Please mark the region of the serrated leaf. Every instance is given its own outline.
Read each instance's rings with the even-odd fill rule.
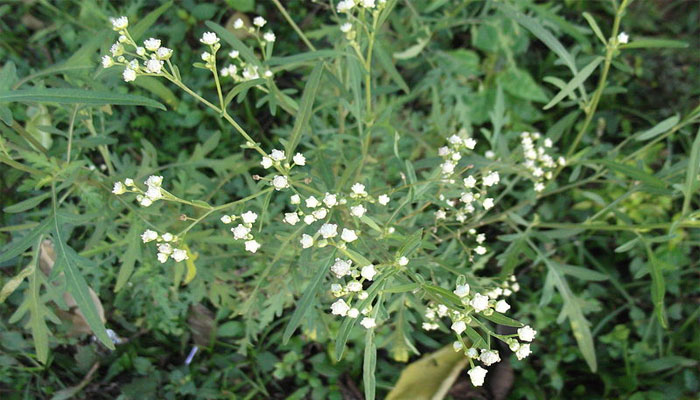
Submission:
[[[109,104],[116,105],[137,105],[153,107],[163,110],[166,110],[162,104],[151,99],[142,96],[110,92],[76,89],[54,88],[35,88],[0,92],[0,103],[5,102],[29,102],[48,103],[71,104],[105,105]]]
[[[49,197],[52,193],[48,192],[37,196],[26,199],[18,203],[16,203],[10,206],[6,207],[2,210],[8,213],[17,213],[25,211],[29,209],[33,208]]]
[[[18,256],[34,244],[39,236],[48,231],[52,222],[52,218],[46,218],[44,221],[32,229],[32,231],[23,237],[4,246],[3,251],[0,255],[0,262],[4,262]]]

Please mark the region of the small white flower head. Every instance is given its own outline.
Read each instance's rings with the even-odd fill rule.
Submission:
[[[263,38],[265,41],[270,43],[274,42],[276,38],[275,34],[271,31],[267,31],[269,32],[264,33]]]
[[[275,161],[281,161],[285,160],[286,156],[284,151],[276,149],[273,149],[270,154],[270,158]]]
[[[189,258],[185,249],[174,249],[172,255],[172,257],[176,262],[180,262]]]
[[[111,19],[112,27],[114,31],[118,31],[126,29],[128,26],[128,19],[125,15],[120,17]]]
[[[263,17],[259,16],[258,16],[254,18],[253,23],[256,26],[262,28],[267,22]]]
[[[482,204],[482,205],[486,211],[487,210],[491,209],[494,205],[494,199],[492,198],[485,198]]]
[[[155,240],[158,238],[158,234],[155,231],[148,229],[141,236],[143,243],[147,243]]]
[[[123,46],[119,43],[114,43],[110,48],[110,52],[113,57],[118,57],[122,55],[124,51],[124,50]]]
[[[108,68],[115,64],[114,63],[111,57],[106,55],[101,58],[101,61],[103,68]]]
[[[349,292],[358,292],[362,290],[362,285],[360,282],[356,281],[352,281],[348,283],[346,287]]]
[[[545,188],[545,187],[544,183],[540,182],[538,182],[534,184],[534,188],[535,192],[542,192]]]
[[[241,18],[237,18],[234,22],[233,24],[233,28],[236,29],[241,29],[244,25],[244,23],[242,19]]]
[[[270,70],[268,69],[264,71],[263,75],[267,78],[271,78],[273,76],[273,72]]]
[[[488,371],[480,366],[477,366],[467,371],[473,386],[478,387],[483,386],[485,379],[486,375]]]
[[[116,195],[120,195],[126,192],[126,188],[124,184],[120,181],[116,182],[115,181],[113,188],[112,193]]]
[[[306,159],[302,153],[296,153],[293,157],[293,161],[296,165],[303,166],[306,164]]]
[[[346,229],[344,228],[341,234],[341,239],[346,242],[349,243],[354,241],[358,239],[358,237],[354,230]]]
[[[160,74],[162,70],[163,65],[163,61],[156,59],[150,59],[145,62],[145,64],[147,72],[155,74]]]
[[[560,166],[565,166],[566,164],[566,160],[563,156],[559,156],[561,157],[558,157],[557,162]]]
[[[173,241],[174,237],[171,233],[167,232],[161,236],[161,239],[166,242],[170,242]]]
[[[458,341],[454,341],[456,342],[453,342],[453,350],[456,352],[458,352],[462,350],[463,346],[462,342]]]
[[[362,267],[361,272],[361,276],[367,280],[372,281],[377,272],[374,265],[372,264]]]
[[[493,151],[489,150],[485,152],[484,156],[488,159],[494,159],[495,157],[495,153]]]
[[[347,313],[347,317],[352,318],[357,318],[359,315],[360,314],[358,309],[356,308],[351,308]]]
[[[483,178],[483,182],[485,186],[492,186],[500,182],[500,177],[499,173],[494,171],[490,173]]]
[[[466,356],[470,358],[475,359],[479,357],[479,353],[477,349],[473,347],[472,347],[468,349],[466,353]]]
[[[505,300],[500,300],[496,303],[495,307],[495,311],[499,313],[504,313],[508,311],[511,307]]]
[[[220,218],[221,222],[225,224],[229,224],[233,221],[232,220],[231,216],[227,215],[225,215]]]
[[[137,200],[141,206],[145,207],[149,207],[153,202],[154,201],[149,198],[144,196],[137,196]]]
[[[360,323],[364,328],[369,329],[376,327],[376,322],[374,318],[368,317],[364,317]]]
[[[455,168],[456,164],[451,161],[445,161],[442,165],[441,163],[441,167],[443,174],[448,175],[453,173]]]
[[[293,213],[285,213],[284,222],[285,222],[291,225],[295,225],[301,220],[296,212],[291,212]]]
[[[388,195],[384,194],[383,194],[378,197],[378,202],[382,205],[386,205],[390,202],[390,198]]]
[[[629,40],[629,35],[624,32],[622,32],[618,34],[617,39],[620,44],[627,44]]]
[[[471,175],[463,179],[464,186],[469,189],[472,188],[474,188],[476,185],[476,179],[472,176]]]
[[[349,22],[345,22],[340,26],[340,30],[344,33],[345,33],[349,32],[352,28],[352,24]]]
[[[158,251],[161,253],[169,255],[172,254],[173,250],[172,246],[170,244],[166,243],[160,243],[162,244],[158,244]]]
[[[489,299],[488,296],[483,295],[477,292],[468,304],[474,308],[475,312],[481,312],[487,309],[488,309],[488,303]]]
[[[451,325],[451,329],[458,334],[460,334],[466,330],[466,323],[463,321],[456,321]]]
[[[337,3],[337,12],[341,13],[344,12],[350,12],[355,5],[355,4],[354,0],[342,0]]]
[[[339,258],[335,258],[335,263],[331,266],[331,270],[339,279],[346,275],[350,274],[351,267],[352,263],[350,260],[343,260]]]
[[[435,212],[435,216],[436,220],[446,219],[446,212],[443,210],[439,210]]]
[[[137,55],[142,56],[144,56],[146,53],[146,49],[143,47],[140,46],[136,48],[136,51]]]
[[[313,196],[309,196],[305,201],[306,207],[311,208],[315,208],[319,206],[320,204],[320,202]]]
[[[315,210],[314,210],[312,214],[315,219],[318,220],[324,219],[327,215],[327,209],[325,208],[319,208]]]
[[[463,285],[458,285],[454,291],[452,292],[456,295],[461,298],[466,296],[468,295],[470,291],[470,287],[467,283]]]
[[[148,50],[154,52],[158,50],[160,48],[161,44],[161,40],[159,39],[154,38],[150,38],[144,41],[144,47]]]
[[[519,348],[515,353],[517,358],[521,360],[525,358],[531,354],[530,345],[531,344],[522,344]]]
[[[251,66],[249,65],[244,68],[242,72],[242,77],[243,75],[244,80],[250,80],[259,79],[258,68],[257,66]]]
[[[474,249],[475,253],[476,253],[480,255],[484,255],[487,251],[485,247],[481,246],[478,246]]]
[[[155,201],[160,199],[163,197],[162,194],[161,188],[157,186],[148,186],[147,190],[144,194],[146,198],[150,199],[151,201]]]
[[[150,186],[160,187],[162,184],[163,178],[162,176],[150,175],[144,183],[145,185]]]
[[[363,291],[358,294],[358,299],[363,300],[367,298],[368,298],[369,295],[367,291]]]
[[[333,315],[345,316],[350,309],[350,308],[347,304],[343,299],[340,299],[331,304],[331,311]]]
[[[302,237],[300,241],[301,244],[304,249],[308,248],[312,246],[313,246],[313,239],[310,235],[306,234],[302,234]]]
[[[123,78],[125,82],[130,82],[135,80],[136,78],[136,71],[130,68],[126,68],[123,73]]]
[[[170,255],[163,253],[158,253],[157,255],[157,259],[162,263],[168,262],[167,261]]]
[[[312,215],[311,214],[304,216],[303,220],[305,224],[310,225],[316,222],[316,218]]]
[[[450,144],[457,145],[462,143],[462,139],[457,135],[453,135],[448,138],[448,141]]]
[[[271,158],[264,156],[262,159],[261,163],[262,167],[266,169],[270,168],[273,164],[273,162]]]
[[[331,208],[337,204],[337,195],[335,194],[326,193],[323,199],[323,203],[329,208]]]
[[[274,186],[275,190],[281,190],[286,188],[289,187],[287,176],[277,175],[273,177],[272,184]]]
[[[478,234],[476,238],[476,242],[480,244],[484,242],[486,239],[486,238],[485,234],[481,233],[482,234]]]
[[[132,178],[126,178],[124,181],[124,183],[127,187],[134,186],[134,182]]]
[[[172,55],[173,54],[173,50],[165,47],[161,47],[157,49],[156,53],[156,57],[161,60],[165,60],[169,59]]]
[[[401,266],[405,266],[409,263],[409,259],[407,257],[403,256],[399,258],[398,263]]]
[[[250,232],[250,228],[249,228],[242,224],[240,224],[235,227],[230,229],[234,236],[234,239],[238,240],[246,238]]]
[[[367,192],[365,190],[365,185],[360,183],[355,183],[351,188],[352,191],[355,196],[367,196]]]
[[[508,343],[509,348],[512,352],[516,352],[520,347],[520,343],[516,340],[512,339],[508,339],[510,340]]]
[[[295,194],[290,197],[290,204],[295,205],[301,204],[300,203],[301,200],[299,195],[297,194]]]
[[[477,143],[478,142],[474,139],[472,138],[468,138],[464,140],[464,146],[469,149],[472,150],[474,149]]]
[[[256,253],[257,251],[261,246],[256,240],[250,240],[245,242],[245,250],[252,253]]]
[[[241,215],[242,219],[245,224],[252,224],[256,221],[258,216],[255,212],[249,211],[246,212]]]
[[[374,8],[375,6],[375,0],[360,0],[360,4],[364,7],[367,8]]]
[[[366,208],[361,204],[359,205],[350,207],[350,211],[351,215],[360,218],[366,213]]]
[[[201,55],[201,59],[206,62],[207,62],[211,61],[213,57],[211,53],[207,52],[203,52]]]
[[[482,350],[479,360],[487,366],[489,366],[493,364],[501,361],[498,351],[494,350]]]
[[[218,37],[214,32],[205,32],[200,40],[201,43],[212,46],[212,45],[218,44],[220,39]]]
[[[338,225],[334,224],[327,223],[322,225],[318,232],[326,239],[332,238],[336,236],[337,236],[337,226]]]
[[[519,339],[523,341],[530,342],[534,339],[537,332],[534,330],[528,325],[526,326],[518,329],[517,331]]]

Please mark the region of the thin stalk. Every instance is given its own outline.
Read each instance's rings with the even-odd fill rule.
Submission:
[[[282,4],[277,0],[272,0],[275,5],[279,10],[282,14],[285,19],[300,37],[307,47],[313,51],[317,51],[316,50],[315,46],[311,43],[303,32],[293,20],[288,13]]]
[[[74,110],[70,120],[69,128],[68,133],[68,140],[66,156],[66,160],[69,164],[70,161],[72,145],[72,141],[74,129],[74,125],[77,114],[78,109],[78,105],[74,106]]]

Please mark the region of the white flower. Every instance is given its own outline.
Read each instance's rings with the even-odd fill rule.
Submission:
[[[343,260],[339,258],[335,258],[335,263],[331,267],[331,271],[339,278],[344,276],[350,274],[350,271],[352,263],[350,260]]]
[[[254,18],[253,23],[255,26],[259,27],[263,27],[266,23],[267,22],[263,17],[259,16],[258,16]]]
[[[162,176],[150,175],[144,183],[145,185],[149,186],[153,186],[160,187],[162,184],[163,178]]]
[[[295,194],[290,197],[290,203],[294,205],[300,204],[300,196],[297,194]]]
[[[306,234],[303,234],[301,239],[300,242],[303,248],[305,249],[310,247],[313,246],[313,239],[310,235]]]
[[[163,241],[168,242],[172,241],[174,238],[174,237],[171,233],[165,232],[161,237]]]
[[[629,39],[629,36],[625,32],[621,32],[617,37],[617,39],[619,43],[624,44],[628,43]]]
[[[225,215],[220,218],[220,219],[222,223],[226,224],[230,224],[232,221],[232,220],[231,216],[227,215]]]
[[[364,317],[360,323],[361,325],[367,329],[370,329],[376,327],[376,322],[374,318],[366,317]]]
[[[208,62],[214,57],[208,52],[203,52],[201,55],[201,59],[206,62]]]
[[[270,168],[273,164],[273,162],[271,158],[264,156],[262,159],[261,163],[262,167],[266,169]]]
[[[219,38],[217,36],[214,32],[205,32],[200,40],[200,42],[201,42],[207,45],[213,45],[219,42]]]
[[[349,318],[357,318],[359,315],[359,310],[356,308],[350,308],[352,309],[348,310],[347,315]]]
[[[350,212],[353,216],[360,218],[365,214],[366,210],[366,208],[362,205],[361,204],[356,206],[351,207]]]
[[[519,339],[523,341],[530,342],[534,339],[537,332],[534,330],[528,325],[526,326],[518,329],[517,331]]]
[[[466,323],[463,321],[456,321],[451,325],[451,329],[457,333],[458,334],[460,334],[466,330]]]
[[[358,294],[358,299],[363,300],[367,298],[368,298],[369,295],[367,291],[363,291]]]
[[[466,353],[467,357],[468,357],[473,359],[478,358],[479,354],[477,349],[473,347],[472,347],[468,349]]]
[[[134,70],[130,68],[126,68],[123,73],[123,78],[125,82],[130,82],[135,80],[136,78],[136,73]]]
[[[456,341],[454,342],[453,343],[453,350],[456,352],[458,352],[462,350],[463,346],[462,342]]]
[[[113,188],[112,193],[116,195],[120,195],[126,192],[126,188],[124,184],[120,181],[116,182],[115,181]]]
[[[126,16],[122,16],[120,17],[111,19],[113,30],[117,31],[126,29],[128,26],[128,20]]]
[[[362,285],[360,282],[356,281],[352,281],[348,283],[346,287],[349,292],[358,292],[362,290]]]
[[[250,252],[252,253],[256,253],[257,251],[261,246],[256,240],[250,240],[245,242],[245,250]]]
[[[173,50],[165,47],[161,47],[156,51],[156,55],[158,59],[164,60],[170,58],[173,52]]]
[[[237,18],[234,22],[233,25],[234,29],[239,29],[243,27],[244,25],[244,23],[242,19],[241,18]]]
[[[163,65],[163,61],[155,59],[150,59],[145,63],[146,69],[149,73],[159,74],[161,72]]]
[[[122,55],[124,51],[124,50],[123,46],[119,43],[114,43],[110,48],[110,52],[113,57],[117,57]]]
[[[485,377],[488,371],[480,366],[476,366],[468,371],[469,376],[473,386],[478,387],[484,384]]]
[[[144,41],[144,47],[148,50],[153,52],[158,50],[159,49],[161,44],[161,40],[159,39],[154,38],[150,38]]]
[[[436,323],[423,322],[422,324],[422,328],[427,331],[435,330],[439,329],[439,325]]]
[[[246,224],[254,224],[258,216],[255,212],[249,211],[246,212],[241,215],[242,221]]]
[[[242,75],[245,80],[250,80],[259,79],[258,68],[257,66],[246,66],[243,70]]]
[[[521,360],[525,358],[531,354],[530,345],[531,344],[522,344],[519,348],[515,353],[518,359]]]
[[[463,182],[465,187],[468,188],[474,188],[476,184],[476,179],[472,176],[471,175],[466,178],[464,178]]]
[[[101,60],[103,68],[107,68],[111,67],[114,63],[111,57],[106,55],[104,56],[103,56]]]
[[[129,178],[127,178],[124,180],[124,184],[127,186],[134,186],[134,182],[133,179]]]
[[[293,213],[285,213],[284,222],[285,222],[291,225],[295,225],[301,220],[296,212],[291,212]]]
[[[461,298],[466,296],[468,295],[470,290],[470,286],[467,284],[463,284],[465,285],[458,285],[454,291],[452,292],[456,295]]]
[[[539,192],[543,191],[545,187],[544,183],[540,182],[536,182],[534,186],[534,190],[537,192]]]
[[[346,315],[350,308],[347,304],[343,299],[340,299],[331,304],[331,310],[333,315],[345,316]]]
[[[345,22],[347,23],[343,23],[340,27],[340,30],[345,33],[349,32],[352,28],[352,24],[348,22]]]
[[[508,311],[511,307],[505,300],[500,300],[496,303],[495,307],[495,311],[500,313],[504,313]]]
[[[326,239],[331,238],[337,236],[337,225],[335,224],[326,223],[321,226],[321,227],[318,232]]]
[[[268,42],[274,42],[276,38],[275,34],[271,31],[267,31],[263,36],[263,39]]]
[[[448,138],[448,142],[451,144],[456,145],[462,143],[462,139],[457,135],[453,135]]]
[[[498,172],[491,172],[491,173],[487,175],[483,178],[483,182],[485,186],[492,186],[500,182],[500,177]]]
[[[354,241],[358,239],[358,237],[355,232],[354,230],[350,230],[344,228],[341,234],[341,239],[344,241],[349,243]]]
[[[374,265],[372,264],[371,264],[366,266],[362,267],[361,272],[361,276],[366,279],[370,281],[372,281],[377,272]]]
[[[489,150],[485,152],[484,156],[488,159],[493,159],[495,157],[495,153],[493,151]]]
[[[482,255],[486,253],[486,248],[482,246],[479,246],[474,249],[474,250],[477,254]]]
[[[485,234],[481,233],[482,234],[478,234],[476,238],[476,242],[480,244],[484,242],[486,238]]]
[[[378,197],[378,201],[381,205],[385,205],[389,203],[390,199],[389,195],[383,194]]]
[[[337,195],[334,194],[326,193],[324,197],[323,202],[326,206],[330,208],[336,205],[337,203]]]
[[[275,175],[272,181],[272,184],[276,190],[281,190],[288,187],[289,186],[287,177],[279,175]]]
[[[233,228],[231,228],[231,232],[233,233],[234,237],[234,239],[238,240],[246,238],[250,232],[250,228],[247,227],[242,224],[239,224],[239,225]]]
[[[455,164],[451,161],[445,161],[442,165],[441,163],[441,167],[443,174],[450,174],[454,172]]]
[[[233,50],[229,52],[228,55],[230,58],[234,59],[238,58],[239,54],[239,51],[235,50]]]
[[[304,219],[304,224],[305,222],[308,226],[309,225],[313,224],[316,220],[316,218],[312,215],[305,215],[303,221]]]
[[[450,151],[450,150],[447,146],[443,146],[438,149],[438,155],[443,157],[449,155]]]
[[[485,198],[482,204],[485,210],[487,210],[491,209],[494,205],[494,199],[492,198]]]
[[[472,150],[474,149],[477,143],[478,142],[474,139],[472,138],[468,138],[464,140],[464,146],[469,149]]]
[[[146,192],[145,193],[146,198],[150,199],[151,201],[155,201],[163,197],[162,196],[161,188],[156,186],[149,186]]]
[[[189,258],[186,251],[182,249],[174,249],[172,255],[172,257],[176,262],[180,262]]]
[[[316,208],[321,203],[313,196],[309,196],[305,201],[306,207],[311,208]]]
[[[436,220],[445,219],[446,219],[446,212],[443,210],[439,210],[435,212],[435,216]]]
[[[479,360],[487,366],[489,366],[493,364],[501,361],[500,357],[498,352],[494,350],[482,350]]]
[[[374,8],[375,6],[375,0],[361,0],[361,5],[366,8]]]
[[[270,158],[275,161],[281,161],[285,160],[286,157],[284,151],[276,149],[273,149],[270,154]]]
[[[487,309],[488,308],[488,304],[489,298],[479,293],[476,293],[470,302],[468,303],[474,308],[475,312],[481,312]]]
[[[566,159],[564,157],[560,156],[561,157],[558,157],[557,161],[560,166],[565,166],[566,164]]]
[[[323,208],[318,208],[320,209],[315,210],[312,214],[315,219],[320,220],[325,218],[327,214],[327,209]]]
[[[303,154],[301,153],[296,153],[293,158],[293,162],[297,165],[302,166],[304,166],[306,162],[306,160]]]
[[[158,235],[155,231],[148,229],[141,236],[143,243],[147,243],[153,241],[157,239]]]
[[[352,192],[357,196],[365,196],[368,194],[365,190],[365,185],[364,185],[360,183],[355,183],[351,188]]]
[[[144,207],[149,207],[153,202],[150,198],[142,196],[138,196],[137,199],[138,202],[139,200],[140,205]]]
[[[158,253],[157,255],[157,259],[162,263],[164,263],[168,260],[169,256],[168,254],[162,253]]]
[[[398,264],[401,266],[405,266],[409,263],[409,259],[407,257],[403,256],[398,260]]]
[[[354,0],[343,0],[337,3],[337,12],[349,12],[355,5],[355,4]]]
[[[162,244],[158,244],[158,251],[161,253],[169,255],[173,252],[172,246],[170,244],[166,243],[160,243]]]

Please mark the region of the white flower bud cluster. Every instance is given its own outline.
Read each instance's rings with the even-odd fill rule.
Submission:
[[[235,50],[228,53],[231,62],[222,68],[219,72],[222,77],[228,77],[234,80],[234,82],[242,82],[261,78],[261,74],[258,66],[246,62],[239,57],[239,52]],[[277,37],[271,29],[262,33],[261,29],[268,23],[262,16],[258,16],[253,19],[253,26],[246,27],[244,21],[240,18],[236,19],[233,24],[234,30],[244,30],[250,35],[257,39],[263,53],[266,45],[274,43]],[[272,78],[273,74],[270,69],[266,69],[262,72],[262,76],[266,78]]]
[[[331,314],[352,318],[357,318],[361,315],[365,316],[360,323],[366,329],[376,328],[376,323],[375,319],[368,316],[372,309],[371,305],[360,310],[352,305],[355,300],[360,301],[367,299],[368,294],[363,288],[363,284],[368,281],[372,281],[379,273],[375,265],[369,264],[361,267],[357,266],[353,266],[352,260],[345,260],[341,258],[336,258],[334,263],[331,267],[331,271],[337,278],[343,280],[339,283],[333,283],[331,286],[331,292],[334,297],[339,298],[335,302],[331,304]]]
[[[230,229],[233,234],[235,240],[243,240],[244,242],[245,250],[252,253],[256,253],[261,246],[261,244],[256,241],[252,233],[252,228],[258,217],[257,213],[250,211],[246,211],[239,216],[235,215],[225,215],[220,218],[221,222],[225,224],[232,224],[240,220],[240,222],[234,227]]]
[[[144,207],[149,207],[154,202],[163,198],[164,196],[164,192],[161,187],[163,179],[163,177],[152,175],[143,183],[147,186],[147,191],[143,191],[137,187],[132,179],[128,178],[123,181],[118,181],[114,183],[112,193],[116,195],[121,195],[128,192],[138,193],[136,198],[140,205]]]
[[[110,51],[111,55],[106,55],[102,56],[101,61],[103,67],[108,68],[117,65],[125,66],[122,76],[125,82],[129,82],[134,81],[138,75],[162,75],[165,61],[169,60],[173,52],[171,49],[161,46],[161,39],[151,38],[144,41],[142,47],[133,41],[128,31],[128,18],[123,16],[111,20],[113,29],[119,33],[118,41],[111,46]],[[136,54],[136,58],[131,59],[127,59],[125,55],[129,55],[130,52],[126,46],[134,50],[130,54]]]
[[[161,235],[152,230],[148,229],[141,236],[143,243],[147,243],[155,241],[157,245],[157,259],[162,263],[166,263],[171,257],[175,262],[180,262],[189,259],[187,250],[175,247],[175,243],[179,242],[179,238],[167,232]]]
[[[552,148],[553,144],[552,140],[544,137],[539,133],[522,132],[520,135],[522,148],[524,159],[523,166],[531,173],[531,178],[534,182],[534,191],[539,192],[544,190],[547,181],[553,178],[553,172],[557,165],[562,166],[566,165],[566,161],[563,157],[559,157],[556,162],[550,154],[547,154],[548,149]]]

